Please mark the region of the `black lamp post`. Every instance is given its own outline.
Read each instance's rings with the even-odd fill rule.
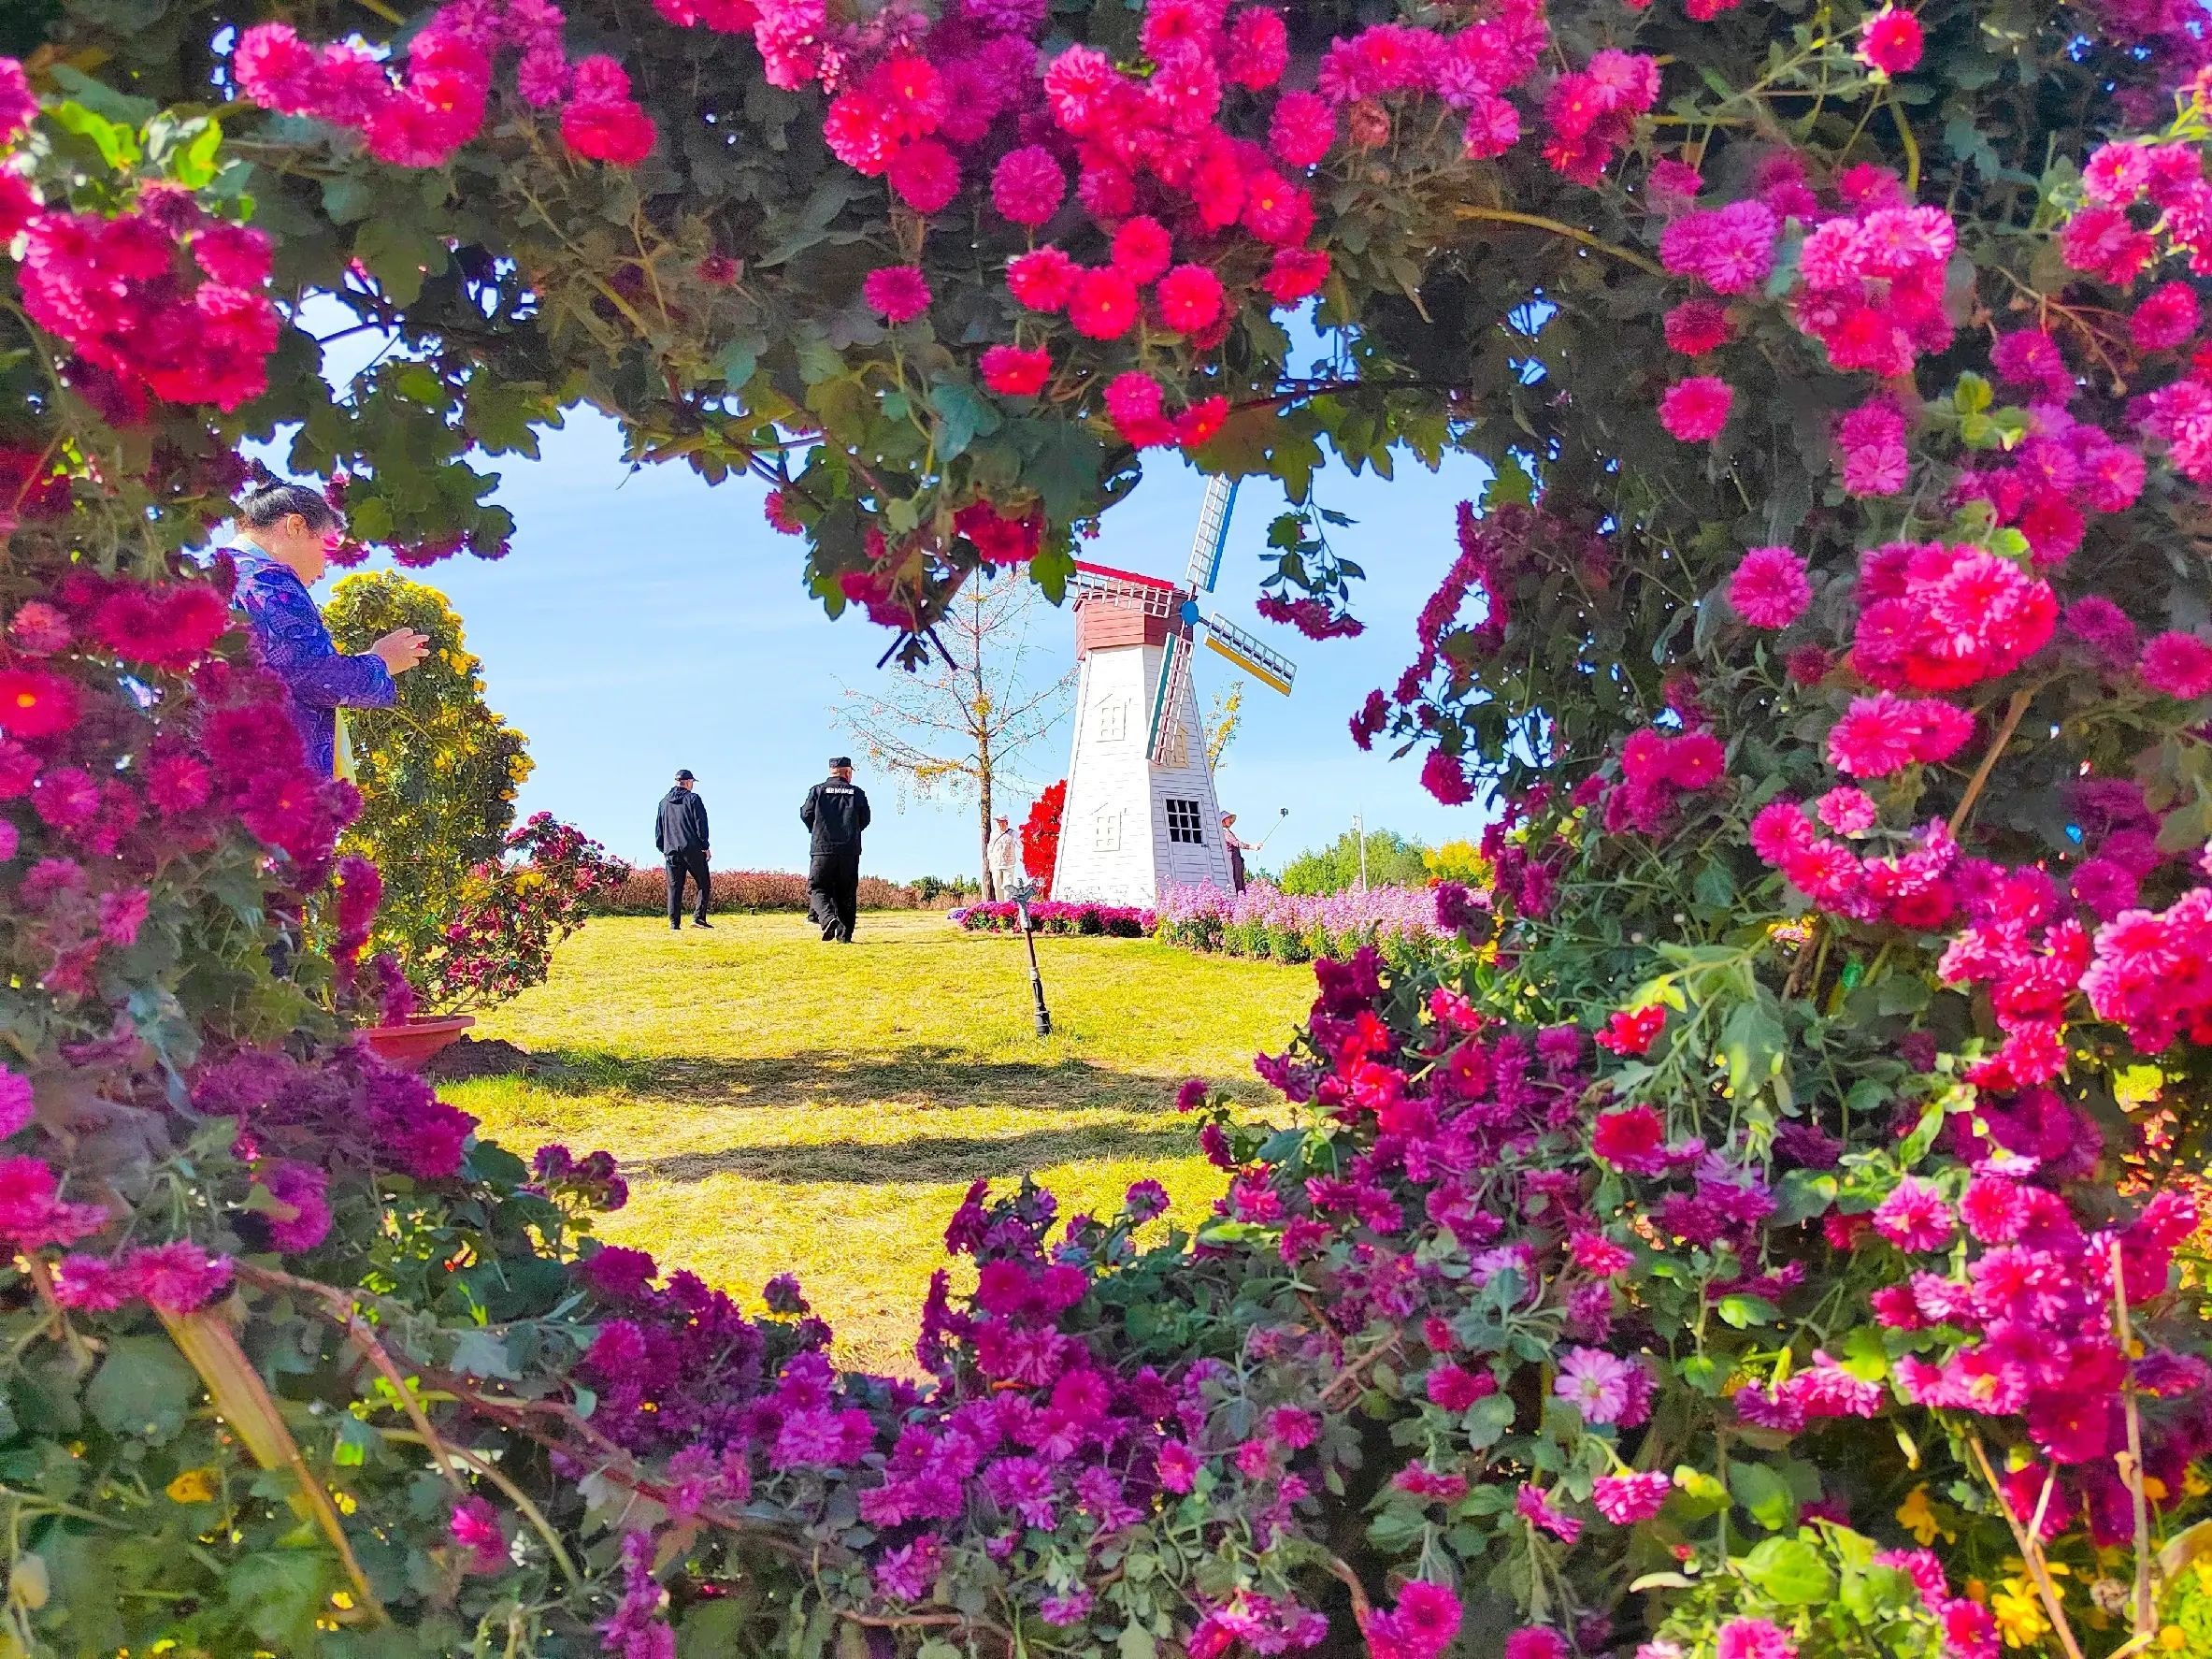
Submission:
[[[1033,998],[1036,1033],[1041,1037],[1050,1036],[1052,1028],[1034,943],[1034,928],[1027,905],[1037,891],[1034,881],[1025,880],[1013,887],[1010,894],[1016,906],[1018,927],[1024,938],[1027,950]]]

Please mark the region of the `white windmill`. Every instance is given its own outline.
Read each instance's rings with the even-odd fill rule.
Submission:
[[[1080,685],[1062,827],[1051,889],[1054,899],[1151,906],[1169,884],[1231,886],[1231,870],[1190,671],[1193,648],[1202,628],[1204,644],[1277,692],[1289,693],[1296,669],[1286,657],[1218,616],[1200,613],[1196,596],[1213,591],[1221,561],[1237,485],[1218,477],[1209,482],[1183,584],[1078,560],[1075,610]]]

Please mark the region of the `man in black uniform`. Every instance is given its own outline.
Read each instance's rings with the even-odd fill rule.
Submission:
[[[823,941],[851,943],[856,916],[856,892],[863,831],[871,820],[866,793],[854,784],[851,757],[839,756],[829,760],[829,778],[811,787],[800,810],[801,820],[812,831],[809,880],[811,916],[821,926]]]
[[[708,915],[711,888],[709,822],[703,801],[694,792],[695,775],[686,768],[676,772],[674,785],[658,804],[654,845],[663,853],[667,870],[668,922],[672,930],[680,929],[684,882],[688,874],[696,883],[697,890],[694,927],[711,929]]]

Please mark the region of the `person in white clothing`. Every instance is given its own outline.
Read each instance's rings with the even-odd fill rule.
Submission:
[[[997,828],[986,847],[986,864],[997,899],[1003,901],[1009,898],[1013,889],[1021,881],[1021,844],[1007,816],[1000,815],[996,818]]]

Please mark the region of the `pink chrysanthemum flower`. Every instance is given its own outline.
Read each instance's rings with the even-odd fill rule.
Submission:
[[[893,324],[901,324],[921,316],[931,303],[932,294],[920,267],[912,266],[882,267],[869,273],[863,284],[863,295],[869,308]]]
[[[2212,692],[2212,645],[2196,636],[2175,630],[2157,635],[2144,644],[2137,670],[2146,685],[2162,693],[2184,700],[2192,700]]]
[[[1747,623],[1762,628],[1780,629],[1798,620],[1811,601],[1812,588],[1803,558],[1784,546],[1767,546],[1749,549],[1731,576],[1729,588],[1730,603]]]
[[[1888,5],[1866,20],[1857,55],[1869,66],[1888,76],[1907,73],[1919,63],[1924,48],[1923,30],[1916,15]]]
[[[1659,407],[1660,422],[1670,435],[1685,442],[1702,442],[1716,437],[1726,426],[1732,405],[1733,392],[1729,383],[1716,376],[1693,376],[1671,385],[1663,395]]]

